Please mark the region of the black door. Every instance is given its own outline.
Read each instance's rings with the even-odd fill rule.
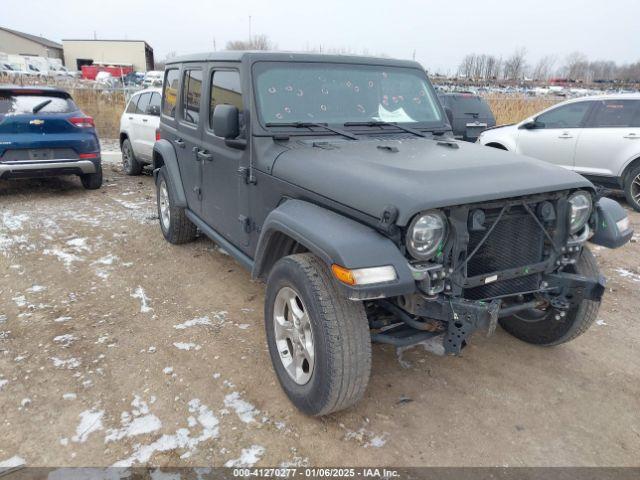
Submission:
[[[177,134],[173,140],[177,155],[181,175],[189,209],[201,217],[202,207],[202,162],[197,150],[201,147],[202,135],[202,124],[205,119],[200,113],[202,105],[202,88],[203,72],[201,64],[186,64],[181,73],[180,96],[177,115],[178,123]]]
[[[240,113],[239,139],[249,138],[244,119],[244,106],[239,73],[236,69],[216,67],[208,71],[208,116],[203,131],[203,175],[202,179],[203,199],[203,219],[220,234],[246,252],[249,243],[250,221],[248,217],[248,200],[247,187],[244,177],[239,173],[239,169],[248,163],[249,150],[229,147],[223,138],[218,137],[213,133],[212,122],[215,106],[221,104],[230,104],[236,106]]]

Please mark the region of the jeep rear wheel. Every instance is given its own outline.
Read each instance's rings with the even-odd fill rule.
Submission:
[[[173,244],[180,244],[189,242],[195,239],[197,231],[197,227],[188,219],[184,208],[175,206],[175,201],[172,194],[169,177],[166,171],[166,167],[161,167],[157,176],[157,202],[159,221],[162,232],[166,240]]]
[[[267,341],[273,365],[282,388],[295,406],[308,415],[325,415],[351,406],[361,399],[368,383],[371,365],[371,343],[368,323],[362,302],[350,301],[340,293],[326,265],[313,254],[306,253],[288,256],[278,261],[269,275],[265,301],[265,322]]]
[[[143,164],[138,161],[135,157],[131,144],[127,137],[122,143],[121,148],[123,169],[126,175],[133,176],[139,175],[143,169]]]
[[[500,319],[500,324],[502,328],[515,337],[528,343],[547,346],[553,346],[571,341],[585,332],[595,320],[601,303],[583,299],[580,304],[568,310],[564,317],[557,318],[560,312],[550,307],[546,310],[536,309],[528,310],[507,318]],[[592,277],[601,275],[595,258],[588,248],[584,247],[580,257],[574,266],[566,272]]]

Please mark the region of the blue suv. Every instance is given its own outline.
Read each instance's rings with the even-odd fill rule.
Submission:
[[[99,189],[102,183],[102,172],[99,141],[95,128],[93,118],[84,114],[74,102],[68,92],[55,88],[0,86],[0,179],[39,177],[65,175],[78,175],[85,189]]]

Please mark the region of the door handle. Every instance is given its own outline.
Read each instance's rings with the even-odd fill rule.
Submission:
[[[624,136],[624,138],[629,139],[640,139],[640,136],[634,133],[629,133],[629,134]]]
[[[133,120],[133,117],[131,116],[128,117],[129,120]]]
[[[174,143],[180,148],[185,148],[185,142],[181,139],[180,138],[175,140],[174,139]]]
[[[205,150],[197,150],[196,154],[199,159],[207,161],[213,161],[213,155]]]
[[[571,134],[567,133],[563,133],[563,134],[558,137],[558,138],[563,139],[570,139],[574,137]]]
[[[148,119],[144,118],[141,120],[144,122],[148,122]]]

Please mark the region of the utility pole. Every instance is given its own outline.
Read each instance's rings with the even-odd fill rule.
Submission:
[[[213,47],[214,51],[217,51],[216,46],[216,40],[214,36],[213,39]]]
[[[251,24],[251,19],[252,21],[251,15],[248,16],[249,24],[249,44],[251,44],[252,37]]]

